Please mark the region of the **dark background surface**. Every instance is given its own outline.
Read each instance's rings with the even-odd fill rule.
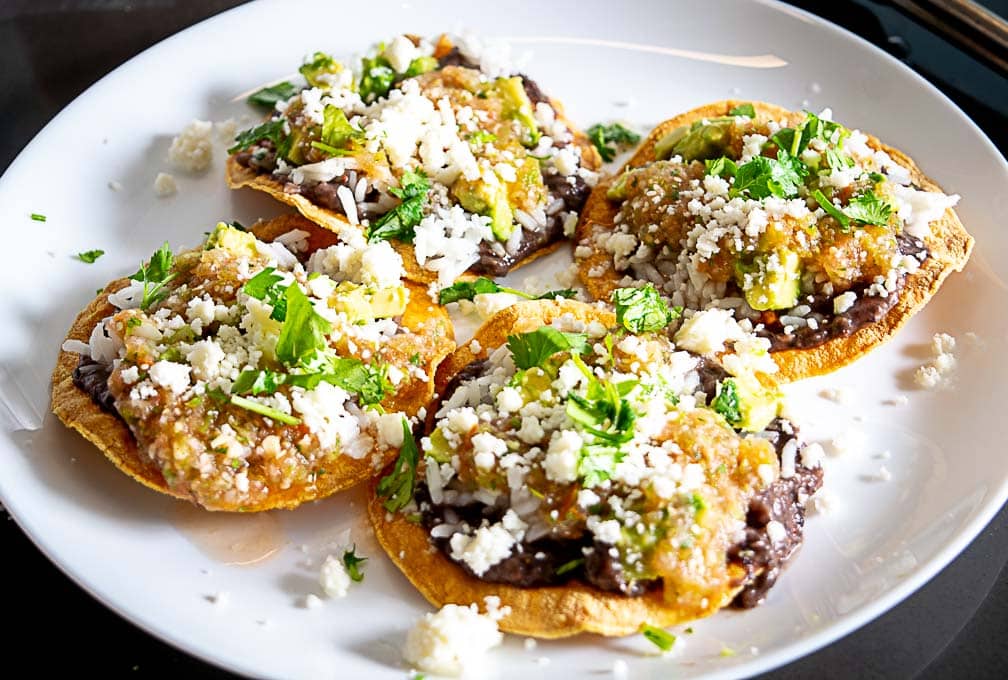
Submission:
[[[764,676],[788,680],[800,678],[1008,678],[1008,510],[1004,508],[968,549],[926,586],[873,623],[814,654]],[[66,104],[107,72],[164,37],[239,3],[233,0],[186,2],[182,0],[36,0],[32,2],[0,0],[0,170],[5,170],[22,147]],[[69,674],[144,677],[226,678],[231,676],[156,640],[97,603],[49,563],[4,512],[1,523],[3,603],[5,668],[20,660],[46,676]],[[791,2],[839,24],[904,60],[948,95],[981,126],[1004,154],[1008,148],[1008,80],[885,3],[867,1]],[[1008,16],[1008,0],[983,3],[1003,16]]]

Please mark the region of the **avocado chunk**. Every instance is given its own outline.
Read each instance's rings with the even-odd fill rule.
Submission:
[[[502,100],[503,106],[502,113],[504,117],[516,120],[526,129],[528,135],[524,143],[528,145],[535,145],[538,141],[540,134],[534,116],[532,104],[524,89],[522,78],[518,76],[513,76],[506,78],[498,78],[495,82],[495,90]]]
[[[735,426],[742,430],[752,432],[759,432],[765,429],[773,419],[779,415],[782,394],[778,388],[766,388],[754,377],[743,378],[735,377],[734,380],[738,394],[741,419]]]
[[[513,233],[515,226],[513,212],[508,200],[506,186],[498,181],[488,182],[482,179],[470,180],[460,177],[452,186],[451,191],[463,208],[471,212],[490,217],[492,231],[497,240],[504,241]]]
[[[756,311],[787,309],[794,306],[798,300],[800,285],[800,260],[796,252],[786,249],[778,249],[769,254],[758,258],[755,271],[750,273],[742,273],[740,285],[743,289],[746,301]]]
[[[666,159],[678,154],[685,161],[712,159],[724,155],[731,138],[731,132],[735,122],[735,117],[719,117],[697,122],[688,127],[684,126],[673,130],[658,141],[655,146],[656,159]]]
[[[407,289],[401,286],[376,290],[360,285],[345,281],[339,284],[329,301],[329,306],[339,312],[344,312],[352,323],[360,321],[369,322],[379,318],[389,318],[401,315],[405,310],[409,295]]]
[[[238,229],[224,222],[219,222],[207,240],[207,248],[223,248],[240,257],[254,255],[258,252],[255,245],[256,240],[253,234]]]
[[[622,200],[627,198],[628,192],[628,181],[634,171],[627,170],[607,189],[606,195],[607,199],[614,200]]]

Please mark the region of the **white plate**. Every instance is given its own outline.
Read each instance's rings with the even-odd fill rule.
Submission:
[[[248,221],[280,212],[274,202],[246,191],[230,193],[223,184],[221,147],[208,175],[179,178],[179,195],[159,200],[151,188],[173,134],[195,117],[214,120],[256,115],[234,96],[293,72],[304,54],[322,48],[344,56],[403,31],[427,34],[464,27],[486,35],[512,37],[517,53],[531,52],[526,71],[566,103],[569,116],[581,124],[621,117],[643,127],[704,102],[730,97],[762,99],[793,108],[832,106],[839,121],[868,130],[909,153],[943,186],[962,195],[959,214],[978,241],[972,261],[893,342],[847,370],[793,387],[812,436],[825,438],[854,427],[866,434],[864,452],[828,460],[827,485],[841,503],[834,513],[809,519],[806,547],[760,609],[723,613],[698,624],[671,658],[656,658],[640,636],[615,641],[584,636],[527,650],[513,637],[487,661],[490,678],[607,672],[618,657],[628,661],[633,677],[737,676],[769,669],[828,643],[892,607],[948,563],[995,513],[1008,494],[1008,459],[1003,458],[1003,406],[1008,400],[1007,339],[1005,305],[1008,241],[1000,220],[1008,211],[1008,167],[989,141],[952,103],[907,68],[853,36],[783,5],[733,2],[649,2],[622,9],[611,2],[473,4],[467,1],[404,5],[374,0],[364,3],[262,3],[238,8],[189,29],[131,60],[83,94],[40,133],[0,180],[0,212],[10,254],[0,272],[2,418],[0,496],[17,521],[55,563],[101,601],[147,630],[206,660],[246,674],[279,677],[405,677],[398,650],[411,621],[429,608],[376,548],[361,514],[362,491],[271,517],[287,546],[257,566],[226,566],[200,550],[180,524],[177,504],[128,481],[91,447],[47,414],[49,373],[68,324],[101,284],[128,271],[166,239],[175,247],[195,244],[218,218]],[[347,529],[369,559],[366,581],[346,598],[310,612],[299,605],[316,586],[317,562]],[[882,403],[912,387],[911,372],[926,359],[928,338],[940,330],[960,338],[954,387],[932,392],[910,392],[907,407]],[[849,387],[857,399],[845,407],[815,396],[827,384]],[[74,261],[71,254],[95,247],[108,251],[94,266]],[[542,276],[565,265],[560,254],[534,268]],[[871,481],[882,465],[892,473],[891,482]],[[205,596],[228,592],[227,604],[213,605]],[[48,216],[44,224],[28,220],[34,211]]]

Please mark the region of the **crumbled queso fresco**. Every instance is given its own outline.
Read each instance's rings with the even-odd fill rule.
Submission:
[[[757,380],[755,371],[772,372],[776,366],[768,357],[768,341],[747,336],[723,309],[697,313],[683,324],[672,343],[666,335],[614,333],[598,322],[583,323],[566,313],[547,328],[518,336],[519,340],[493,349],[444,400],[436,414],[436,428],[420,442],[424,455],[417,472],[425,487],[418,497],[429,533],[451,559],[480,579],[497,580],[495,569],[516,554],[539,550],[537,540],[548,538],[565,547],[535,553],[547,578],[577,574],[601,589],[639,595],[646,583],[661,578],[668,600],[694,617],[721,607],[739,577],[725,555],[744,529],[749,497],[782,476],[794,476],[798,446],[794,439],[784,449],[789,469],[783,473],[774,447],[762,433],[779,414],[781,393]],[[727,339],[736,339],[733,360],[716,363]],[[555,342],[571,342],[575,352]],[[481,517],[472,507],[485,508]]]
[[[894,302],[905,275],[913,274],[929,255],[925,242],[930,235],[930,225],[960,198],[919,189],[908,172],[884,151],[872,146],[864,134],[832,122],[829,109],[819,114],[793,114],[790,119],[770,120],[755,116],[748,104],[723,117],[702,120],[671,132],[655,146],[657,161],[625,173],[608,189],[608,198],[619,205],[614,227],[596,226],[575,251],[579,260],[599,251],[610,254],[612,260],[586,273],[597,277],[612,269],[624,276],[620,286],[650,280],[676,305],[694,309],[717,307],[729,309],[775,340],[775,348],[815,345],[880,317]]]
[[[443,287],[470,268],[499,276],[528,253],[573,231],[579,210],[598,175],[582,163],[582,146],[535,84],[522,76],[512,74],[495,53],[473,39],[441,37],[433,42],[401,35],[363,57],[359,66],[345,65],[322,53],[316,53],[300,68],[307,85],[293,87],[295,94],[277,100],[268,122],[239,134],[231,151],[239,164],[284,183],[286,193],[300,193],[316,204],[342,214],[355,229],[365,228],[371,240],[384,239],[414,243],[416,263],[435,274]]]
[[[445,676],[456,676],[479,665],[484,654],[489,650],[500,645],[504,639],[496,623],[510,612],[508,607],[500,607],[500,599],[491,596],[484,599],[486,613],[480,614],[477,604],[466,606],[450,604],[444,606],[437,613],[424,615],[408,633],[404,650],[404,658],[420,670]]]
[[[175,256],[164,246],[123,287],[107,297],[119,311],[98,323],[87,344],[70,342],[65,349],[82,353],[87,363],[110,369],[107,385],[116,410],[135,435],[140,453],[163,473],[167,485],[209,508],[234,509],[257,505],[271,493],[310,492],[340,455],[360,459],[402,444],[404,416],[375,407],[404,380],[429,379],[417,365],[386,361],[387,352],[427,352],[423,341],[393,320],[404,311],[409,291],[401,285],[402,261],[386,242],[341,244],[313,252],[304,266],[295,254],[305,251],[307,232],[292,231],[269,244],[222,222],[208,238],[205,248]]]

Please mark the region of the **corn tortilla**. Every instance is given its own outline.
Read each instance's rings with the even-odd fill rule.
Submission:
[[[175,497],[189,499],[185,495],[169,487],[157,466],[148,463],[138,449],[133,435],[122,419],[101,409],[86,392],[74,385],[72,376],[79,359],[77,354],[61,350],[52,378],[51,409],[60,420],[96,446],[120,470],[147,487]],[[431,301],[424,286],[405,281],[410,293],[409,303],[400,323],[422,336],[419,342],[413,334],[397,336],[387,345],[389,360],[397,365],[408,366],[409,358],[419,351],[424,370],[431,376],[437,365],[454,347],[453,332],[447,313]],[[394,459],[395,451],[389,448],[376,462],[371,455],[359,459],[343,456],[309,489],[293,486],[288,490],[273,489],[262,504],[240,508],[243,512],[295,507],[304,502],[322,498],[371,478],[383,465]],[[309,250],[327,247],[337,242],[336,235],[320,229],[299,215],[286,215],[255,225],[251,230],[260,240],[269,241],[296,228],[309,232]],[[129,284],[127,279],[119,279],[109,284],[76,318],[66,338],[87,343],[93,328],[105,317],[118,311],[107,300],[107,295]],[[415,378],[406,378],[382,404],[387,410],[400,411],[412,415],[430,399],[433,389],[432,381],[423,382]],[[235,511],[239,508],[210,508]],[[254,464],[250,469],[250,475],[254,475]]]
[[[907,275],[896,303],[880,321],[863,326],[847,336],[832,339],[816,347],[775,352],[773,356],[780,368],[779,379],[790,381],[828,373],[854,361],[890,339],[938,290],[945,278],[953,271],[961,271],[967,262],[974,242],[952,209],[947,209],[941,218],[931,223],[931,234],[925,241],[930,254],[918,271]],[[727,100],[702,106],[659,124],[625,165],[623,170],[639,167],[655,160],[654,148],[657,141],[674,129],[704,119],[727,115],[729,110],[746,102],[739,100]],[[577,261],[580,279],[594,298],[607,301],[623,276],[612,268],[612,256],[589,239],[586,243],[593,251]],[[580,243],[600,229],[612,226],[619,206],[606,198],[607,188],[617,179],[618,175],[598,184],[592,192],[581,215],[576,233],[576,241]],[[868,134],[868,146],[887,152],[898,164],[909,170],[913,183],[924,191],[943,191],[939,185],[927,177],[907,155]],[[788,121],[791,125],[802,122],[804,113],[790,111],[772,104],[751,101],[759,118]],[[601,271],[599,276],[590,276],[592,270]]]

